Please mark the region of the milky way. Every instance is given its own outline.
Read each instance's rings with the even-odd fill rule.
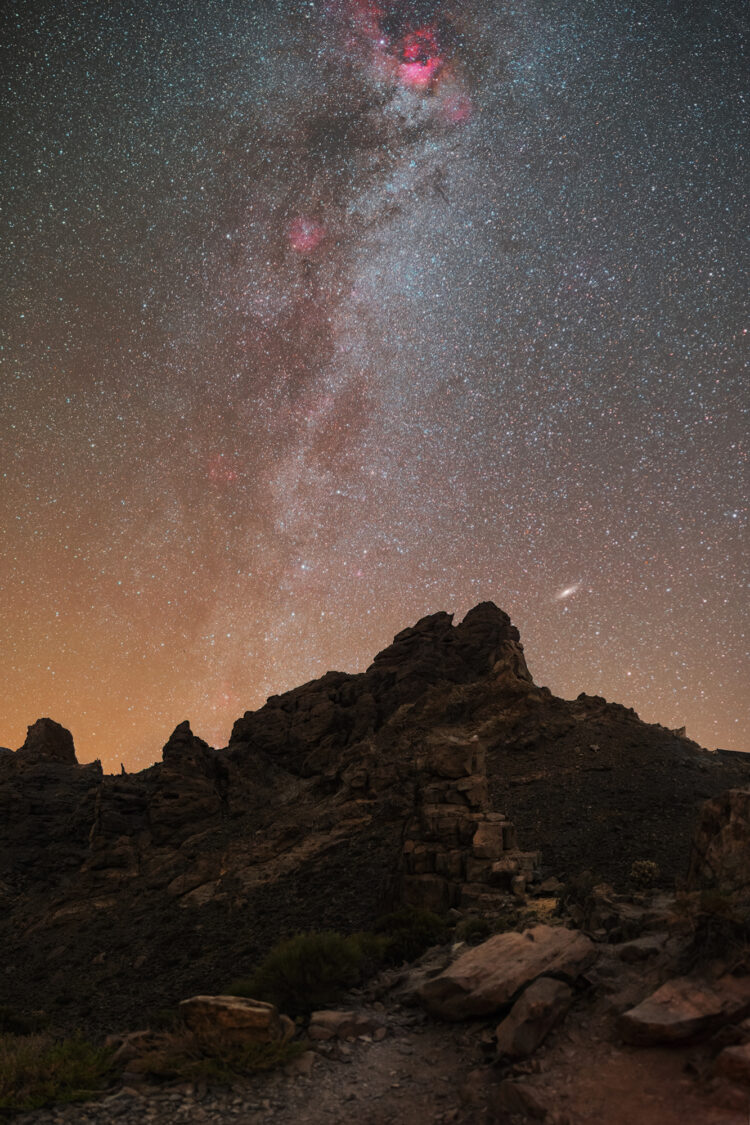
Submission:
[[[740,4],[686,5],[577,0],[496,4],[300,0],[64,6],[28,0],[2,15],[3,90],[2,497],[0,743],[21,745],[26,724],[47,713],[73,729],[81,760],[102,757],[106,768],[147,766],[182,718],[216,746],[226,743],[232,719],[276,693],[332,669],[359,670],[400,629],[426,613],[495,600],[520,627],[533,676],[558,694],[601,693],[709,745],[749,749],[743,578],[747,247],[743,155],[746,139],[747,10]]]

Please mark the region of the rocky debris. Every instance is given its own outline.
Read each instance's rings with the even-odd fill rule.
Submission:
[[[575,931],[541,925],[522,933],[510,932],[497,935],[462,955],[438,976],[426,981],[419,990],[420,1001],[429,1012],[444,1019],[457,1020],[494,1013],[509,1005],[522,990],[542,975],[556,977],[572,984],[596,959],[596,948],[589,938]]]
[[[693,891],[714,890],[733,897],[740,904],[750,907],[750,788],[728,790],[703,805],[692,843],[687,885]]]
[[[669,932],[647,933],[643,936],[617,946],[617,953],[621,960],[627,963],[638,963],[657,956],[662,953],[669,938]]]
[[[572,922],[586,932],[613,944],[625,944],[653,931],[668,932],[674,923],[674,900],[672,895],[652,892],[616,893],[610,885],[603,883],[593,887],[585,902],[567,904],[566,913]]]
[[[72,734],[65,728],[50,718],[41,718],[29,726],[24,744],[17,752],[19,762],[37,761],[46,761],[69,765],[77,765],[77,761]]]
[[[499,1084],[493,1101],[495,1108],[505,1114],[517,1115],[524,1120],[549,1120],[556,1099],[553,1093],[531,1084],[529,1081],[518,1081],[507,1079]]]
[[[725,976],[715,981],[708,981],[683,977],[669,980],[639,1004],[621,1016],[619,1026],[622,1037],[628,1043],[636,1045],[650,1045],[686,1041],[708,1034],[725,1024],[741,1019],[750,1013],[750,978]]]
[[[360,1036],[373,1036],[379,1031],[384,1028],[383,1021],[370,1014],[352,1011],[343,1011],[322,1010],[311,1013],[308,1031],[309,1038],[316,1041],[327,1041],[335,1038],[342,1039],[355,1039]]]
[[[528,987],[514,1004],[509,1014],[496,1028],[496,1037],[499,1056],[515,1060],[526,1058],[534,1053],[554,1027],[564,1018],[573,1000],[573,992],[565,982],[541,976]]]
[[[233,996],[215,995],[203,995],[183,1000],[178,1007],[185,1026],[199,1038],[219,1035],[223,1038],[241,1043],[287,1040],[294,1035],[294,1023],[287,1017],[280,1014],[274,1005],[261,1001]]]

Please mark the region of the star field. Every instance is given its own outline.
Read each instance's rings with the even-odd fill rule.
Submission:
[[[0,744],[20,746],[28,723],[45,713],[72,728],[81,761],[100,757],[106,769],[150,765],[178,721],[221,746],[238,714],[330,668],[358,671],[401,629],[426,613],[494,600],[519,625],[533,677],[561,696],[600,693],[707,745],[749,750],[745,579],[747,416],[747,10],[741,5],[520,0],[506,5],[387,0],[269,0],[59,5],[32,0],[4,8],[0,53],[3,91],[0,490]]]

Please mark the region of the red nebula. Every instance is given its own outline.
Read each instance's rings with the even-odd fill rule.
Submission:
[[[399,70],[400,79],[408,86],[427,87],[445,63],[441,55],[436,33],[431,27],[423,27],[407,34],[404,40],[401,54],[402,60]]]
[[[299,253],[311,253],[319,246],[326,234],[326,230],[322,223],[308,216],[300,215],[293,220],[289,228],[289,238],[292,248]]]

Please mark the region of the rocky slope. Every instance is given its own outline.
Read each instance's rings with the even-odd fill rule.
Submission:
[[[750,760],[720,758],[662,727],[643,724],[633,712],[592,696],[564,702],[533,683],[516,630],[501,610],[485,602],[455,626],[447,613],[434,614],[399,634],[363,674],[329,673],[237,719],[228,748],[213,750],[182,722],[164,746],[162,762],[135,775],[103,776],[98,765],[78,766],[70,734],[47,718],[33,724],[23,748],[0,756],[0,1000],[20,1009],[51,1011],[57,1024],[105,1030],[142,1023],[145,1014],[196,992],[220,990],[280,937],[304,928],[361,929],[401,897],[442,908],[481,909],[538,875],[540,848],[544,873],[565,878],[589,866],[616,883],[638,858],[655,860],[666,882],[687,874],[688,844],[702,800],[750,781]]]

